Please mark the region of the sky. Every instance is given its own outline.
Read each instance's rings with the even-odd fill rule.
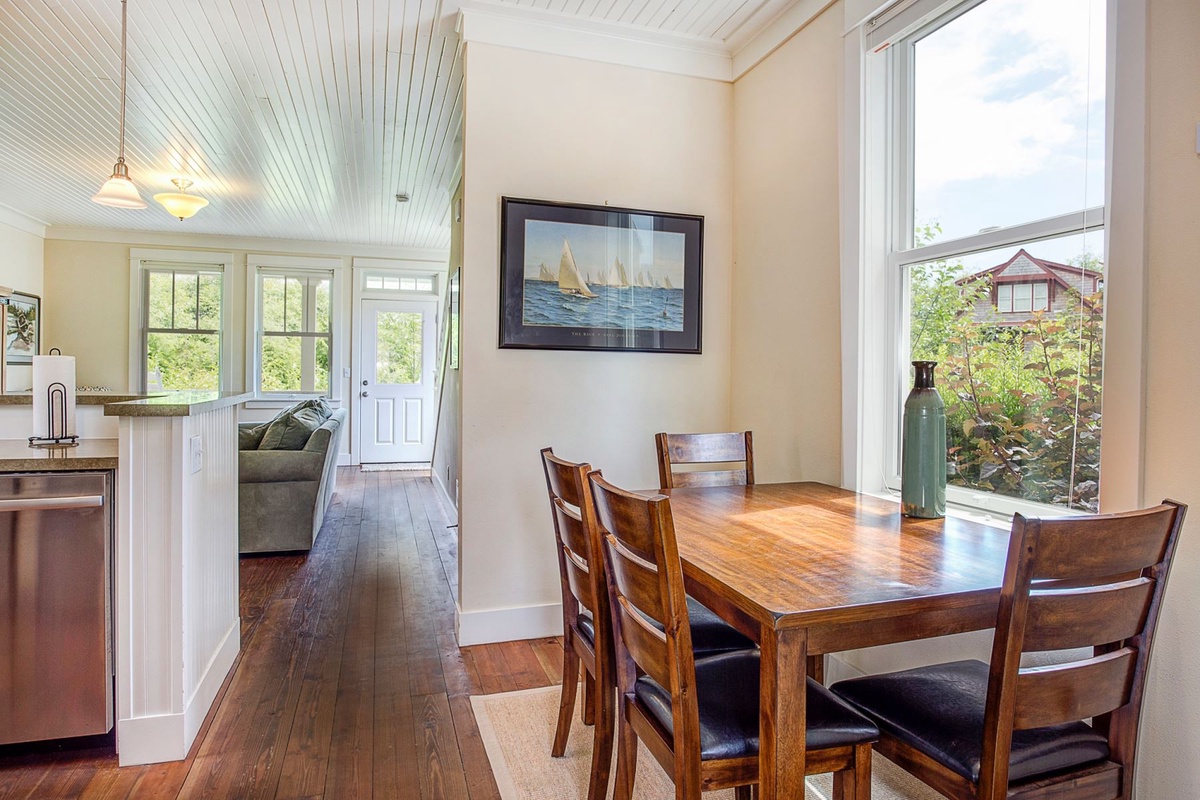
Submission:
[[[540,264],[544,263],[553,275],[558,275],[564,236],[568,240],[577,265],[583,274],[598,278],[601,272],[611,269],[616,258],[620,258],[630,280],[634,280],[639,271],[651,273],[657,281],[666,276],[675,288],[683,288],[685,234],[650,230],[652,217],[630,215],[630,229],[534,220],[526,220],[524,271],[525,277],[530,279],[538,277]]]
[[[917,42],[915,50],[915,101],[916,109],[914,198],[917,225],[939,222],[944,230],[937,241],[973,234],[985,228],[1028,222],[1104,203],[1105,0],[989,0]],[[1028,249],[1035,255],[1061,261],[1077,255],[1085,243],[1097,256],[1103,253],[1103,233],[1040,243]]]

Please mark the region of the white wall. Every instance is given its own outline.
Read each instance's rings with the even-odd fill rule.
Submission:
[[[1194,424],[1200,409],[1200,260],[1200,227],[1196,210],[1200,203],[1200,157],[1196,153],[1196,126],[1200,121],[1200,52],[1195,43],[1200,37],[1200,9],[1193,3],[1150,0],[1147,54],[1149,86],[1147,204],[1148,327],[1144,358],[1147,380],[1145,503],[1155,503],[1167,496],[1192,505],[1191,517],[1182,535],[1165,600],[1151,668],[1143,719],[1138,784],[1141,798],[1200,798],[1200,759],[1196,758],[1200,710],[1200,641],[1195,634],[1195,622],[1200,616],[1200,429]]]
[[[840,483],[840,358],[838,182],[838,68],[841,58],[841,4],[837,2],[734,85],[734,201],[735,259],[732,355],[732,427],[755,432],[756,477],[763,482],[814,480],[834,484]]]
[[[42,231],[41,227],[18,218],[11,221],[21,226],[17,227],[0,219],[0,285],[27,294],[42,296],[44,287],[43,279],[44,239],[37,231]],[[9,365],[8,370],[8,390],[27,390],[32,384],[32,368],[24,365]],[[45,343],[45,304],[43,299],[42,314],[42,337],[41,352],[47,352],[50,346]]]
[[[661,430],[699,431],[725,429],[729,422],[730,308],[732,262],[732,86],[723,83],[471,43],[466,46],[464,149],[465,207],[462,334],[463,469],[460,517],[462,639],[467,640],[524,638],[553,632],[558,623],[559,588],[551,522],[537,450],[550,444],[566,459],[587,460],[619,484],[640,488],[657,486],[653,434]],[[504,195],[705,215],[703,355],[498,350],[499,200]],[[488,615],[492,609],[520,609]]]

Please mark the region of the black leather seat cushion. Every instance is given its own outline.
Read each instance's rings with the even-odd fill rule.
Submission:
[[[696,692],[699,714],[700,740],[702,761],[756,755],[759,747],[759,650],[726,653],[696,660]],[[875,741],[880,733],[875,725],[837,698],[824,687],[809,678],[807,689],[807,749],[814,750]],[[635,685],[635,696],[665,729],[673,733],[670,692],[648,676],[642,676]]]
[[[882,731],[925,753],[968,780],[978,782],[984,731],[984,718],[989,669],[986,663],[970,660],[842,681],[831,687],[835,693],[877,721]],[[1107,758],[1109,751],[1106,739],[1085,723],[1077,722],[1043,728],[1014,732],[1010,760],[1010,782],[1017,782]]]
[[[751,649],[755,647],[753,642],[723,621],[712,611],[695,599],[689,597],[687,603],[693,643],[693,650],[697,657],[736,650]],[[590,642],[594,642],[595,630],[593,621],[589,615],[583,614],[578,619],[579,632]],[[663,626],[656,621],[649,621],[661,630]]]

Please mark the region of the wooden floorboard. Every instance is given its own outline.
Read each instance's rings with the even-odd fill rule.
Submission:
[[[459,649],[453,633],[457,586],[457,531],[430,479],[392,472],[364,473],[349,467],[339,469],[338,491],[313,549],[309,554],[247,557],[240,564],[241,652],[186,760],[121,769],[111,748],[0,757],[0,798],[86,798],[92,800],[139,798],[251,798],[293,800],[357,798],[431,800],[500,800],[470,705],[470,695],[551,685],[561,679],[562,641],[554,638]]]

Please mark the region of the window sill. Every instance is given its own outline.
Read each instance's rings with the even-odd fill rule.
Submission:
[[[276,410],[289,407],[305,400],[320,398],[325,396],[320,394],[298,394],[286,396],[258,396],[243,403],[243,407],[250,409],[272,409]],[[335,408],[342,407],[341,398],[326,398],[331,406]]]
[[[961,497],[982,494],[960,489],[956,492],[952,490],[947,497],[947,516],[974,522],[1005,530],[1010,530],[1014,514],[1019,512],[1028,517],[1048,518],[1082,516],[1088,513],[1081,510],[1014,500],[998,496],[991,496],[1001,503],[1020,505],[1019,509],[986,508],[962,502]],[[881,492],[863,492],[867,495],[900,504],[900,490],[890,486]]]
[[[947,502],[946,516],[958,519],[962,519],[1006,531],[1011,530],[1012,516],[994,512],[984,511],[955,503]],[[865,495],[894,503],[897,507],[897,513],[899,513],[900,495],[898,491],[887,490],[883,492],[864,492]]]

